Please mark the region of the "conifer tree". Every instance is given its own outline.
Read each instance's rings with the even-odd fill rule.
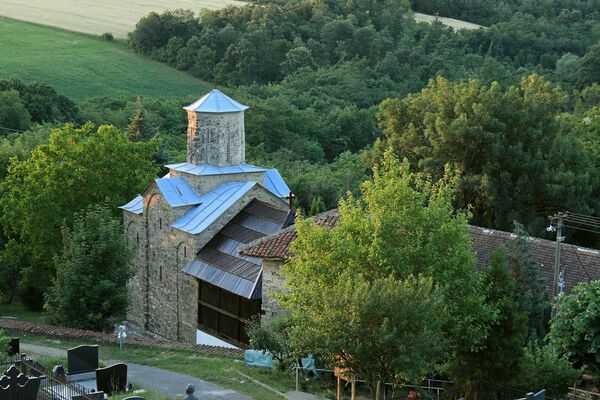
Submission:
[[[546,336],[548,328],[550,305],[547,294],[545,285],[539,274],[539,265],[534,261],[528,241],[528,235],[523,226],[515,221],[515,226],[514,233],[518,236],[507,255],[507,260],[509,264],[516,282],[515,299],[519,305],[519,310],[525,312],[528,318],[527,342],[539,340],[540,342]]]
[[[136,102],[136,113],[134,117],[131,121],[127,131],[127,137],[132,141],[139,141],[143,140],[147,138],[147,129],[144,116],[144,111],[142,105],[141,98],[142,97],[138,96]]]
[[[459,355],[451,370],[454,380],[464,383],[482,383],[484,388],[490,384],[505,385],[510,383],[519,373],[519,368],[523,354],[523,343],[525,338],[527,326],[527,319],[525,313],[519,310],[519,304],[513,299],[516,283],[510,271],[501,248],[497,248],[493,256],[489,267],[481,272],[481,279],[485,294],[484,302],[496,316],[496,320],[490,324],[487,336],[478,350],[471,350]]]

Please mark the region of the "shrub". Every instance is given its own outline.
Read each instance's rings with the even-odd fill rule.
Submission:
[[[114,41],[114,37],[112,33],[110,32],[106,32],[104,33],[103,33],[98,37],[102,40],[110,42]]]
[[[524,353],[521,364],[521,372],[516,379],[514,385],[525,390],[537,391],[541,389],[546,389],[548,395],[555,397],[559,397],[563,396],[567,393],[570,386],[579,381],[582,371],[574,368],[567,358],[563,356],[559,356],[555,348],[551,345],[539,346],[533,343],[526,347]]]
[[[294,353],[291,347],[289,337],[289,332],[294,323],[290,315],[284,314],[262,322],[258,320],[254,320],[247,326],[247,332],[252,348],[262,351],[269,352],[278,363],[278,369],[283,370],[294,360]]]

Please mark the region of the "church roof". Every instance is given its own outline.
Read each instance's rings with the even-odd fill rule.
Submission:
[[[182,177],[174,177],[170,178],[163,178],[155,179],[156,184],[163,195],[167,203],[172,207],[176,207],[194,205],[201,203],[201,197],[196,193],[191,185]]]
[[[181,163],[166,165],[169,169],[187,173],[190,174],[200,176],[215,175],[230,174],[254,172],[264,172],[266,169],[247,164],[241,164],[225,166],[201,165],[197,165],[189,163]]]
[[[287,212],[262,202],[255,200],[250,203],[222,228],[198,253],[194,259],[190,261],[182,271],[221,288],[249,299],[260,299],[262,295],[261,277],[262,273],[262,259],[242,255],[238,252],[245,245],[255,240],[280,230],[287,216]]]
[[[218,186],[210,191],[200,196],[199,201],[200,205],[189,211],[175,222],[171,226],[191,234],[198,234],[211,225],[220,216],[226,211],[257,184],[256,182],[229,182]]]
[[[264,183],[264,187],[279,197],[286,197],[290,195],[291,190],[285,182],[278,170],[274,169],[268,169],[265,174]]]
[[[209,113],[221,113],[240,112],[248,109],[248,107],[232,99],[217,89],[214,89],[193,103],[183,108],[190,111]]]
[[[132,200],[125,205],[118,207],[122,209],[139,215],[143,213],[143,197],[140,195],[138,195]]]

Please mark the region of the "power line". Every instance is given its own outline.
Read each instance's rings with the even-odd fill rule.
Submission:
[[[23,133],[27,131],[16,129],[0,126],[0,129],[6,130],[14,132],[18,132]]]

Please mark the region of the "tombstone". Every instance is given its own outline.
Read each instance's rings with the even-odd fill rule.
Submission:
[[[71,400],[104,400],[105,398],[105,393],[100,391],[96,391],[98,392],[89,393],[84,395],[76,395],[71,397]]]
[[[92,372],[98,368],[98,345],[81,345],[67,351],[68,365],[68,371],[69,375]]]
[[[13,364],[0,378],[0,400],[36,400],[38,394],[41,378],[29,378],[25,375],[19,372]]]
[[[102,391],[106,393],[110,396],[114,393],[124,392],[127,384],[127,365],[125,364],[119,363],[106,368],[96,369],[96,385],[98,391]]]
[[[19,338],[11,338],[8,354],[10,356],[18,355],[20,352],[20,343]]]
[[[527,393],[527,395],[526,399],[529,400],[544,400],[545,398],[545,389],[543,389],[536,393],[531,392]]]

